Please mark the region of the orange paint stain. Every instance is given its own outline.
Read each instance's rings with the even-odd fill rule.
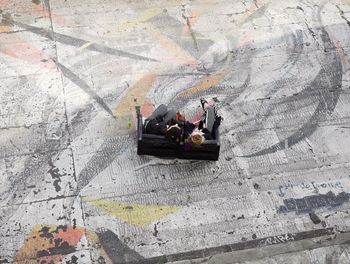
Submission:
[[[337,41],[335,44],[336,47],[339,54],[340,60],[343,67],[344,69],[347,65],[346,56],[344,52],[344,50],[340,42],[341,41]]]
[[[113,113],[116,117],[127,116],[131,114],[134,114],[134,107],[137,105],[143,105],[146,99],[146,97],[157,77],[157,73],[150,73],[146,75],[145,75],[130,88],[129,89],[127,93],[122,99],[122,100]]]
[[[73,228],[70,226],[40,225],[37,225],[33,227],[32,232],[28,236],[25,243],[22,245],[15,258],[15,262],[21,262],[29,260],[33,260],[46,261],[46,263],[52,262],[55,263],[59,263],[68,253],[59,254],[60,250],[59,247],[61,246],[65,248],[65,249],[69,248],[73,251],[82,237],[85,233],[85,228]]]
[[[188,20],[189,25],[187,24],[183,27],[182,32],[185,33],[189,33],[190,31],[190,29],[189,24],[192,27],[197,21],[200,14],[200,13],[196,11],[192,11],[191,16],[188,18],[189,22]]]
[[[70,245],[75,245],[79,242],[81,238],[84,234],[84,230],[81,228],[73,228],[72,226],[68,226],[66,230],[64,232],[60,232],[54,235],[54,238],[57,239],[61,239],[66,242]]]
[[[199,83],[183,91],[178,95],[181,97],[183,97],[190,94],[194,94],[207,90],[220,83],[223,79],[227,73],[227,71],[223,72],[225,73],[216,74],[202,78]]]
[[[248,9],[243,15],[239,21],[241,22],[239,23],[244,23],[249,17],[259,9],[255,3],[252,3]]]
[[[247,43],[252,40],[252,35],[253,37],[252,31],[248,31],[250,32],[246,32],[242,38],[241,38],[236,46],[236,48],[240,48],[244,46]]]
[[[152,101],[148,98],[147,97],[144,101],[144,102],[141,106],[140,110],[141,114],[143,117],[147,117],[151,115],[153,113],[154,109],[155,109],[153,104]]]
[[[0,33],[4,33],[12,31],[11,30],[11,28],[7,26],[0,26]]]
[[[20,59],[28,62],[32,64],[38,64],[44,68],[48,68],[52,69],[57,66],[51,61],[50,57],[40,50],[31,44],[26,42],[19,37],[15,35],[11,34],[12,35],[5,35],[0,42],[1,43],[0,48],[0,52],[14,58]]]
[[[72,21],[68,21],[65,17],[51,12],[51,18],[54,21],[63,26],[68,26],[72,27],[78,25]],[[42,4],[38,5],[35,5],[33,11],[34,14],[47,18],[49,18],[50,16],[50,14],[45,8]]]

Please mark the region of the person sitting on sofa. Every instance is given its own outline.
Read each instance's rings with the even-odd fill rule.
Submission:
[[[192,143],[194,145],[200,145],[206,140],[212,140],[216,138],[215,134],[217,127],[219,127],[221,123],[222,117],[217,115],[216,111],[215,106],[208,104],[206,100],[202,99],[201,100],[202,107],[205,113],[205,123],[200,119],[198,127],[194,124],[186,121],[184,125],[184,134],[185,138],[188,138],[188,142]]]
[[[145,132],[149,134],[161,135],[165,135],[170,141],[178,143],[180,142],[182,132],[180,126],[176,123],[183,118],[181,114],[172,109],[168,109],[166,105],[162,104],[161,103],[149,117],[145,119],[144,126]]]

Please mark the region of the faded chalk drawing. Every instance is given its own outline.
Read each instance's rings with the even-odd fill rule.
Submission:
[[[348,10],[349,1],[304,0],[288,1],[267,0],[184,2],[173,1],[51,0],[0,0],[0,263],[160,263],[207,257],[217,254],[282,244],[284,248],[298,241],[332,235],[336,232],[333,226],[315,230],[303,217],[299,219],[294,215],[316,211],[325,224],[341,223],[350,226],[350,218],[336,213],[349,204],[350,193],[349,184],[350,137],[348,131],[350,117],[349,70],[350,16]],[[216,105],[223,119],[220,129],[221,156],[217,162],[164,159],[136,154],[135,106],[140,106],[142,115],[146,118],[161,103],[186,114],[189,120],[197,120],[202,116],[201,97]],[[332,222],[328,222],[324,214],[332,214]]]

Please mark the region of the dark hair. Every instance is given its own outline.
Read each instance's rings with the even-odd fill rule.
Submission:
[[[181,138],[181,129],[177,126],[173,126],[169,128],[166,132],[166,136],[170,141],[175,143],[179,143]]]

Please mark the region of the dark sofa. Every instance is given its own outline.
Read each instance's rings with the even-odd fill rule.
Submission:
[[[165,136],[159,135],[150,134],[146,134],[144,130],[144,126],[142,118],[140,111],[140,106],[136,107],[137,119],[137,155],[150,155],[167,158],[193,159],[204,160],[218,160],[220,149],[220,141],[219,126],[216,130],[214,134],[215,136],[215,140],[206,140],[202,145],[198,146],[194,146],[189,143],[185,142],[184,137],[180,144],[175,144],[169,141]]]

